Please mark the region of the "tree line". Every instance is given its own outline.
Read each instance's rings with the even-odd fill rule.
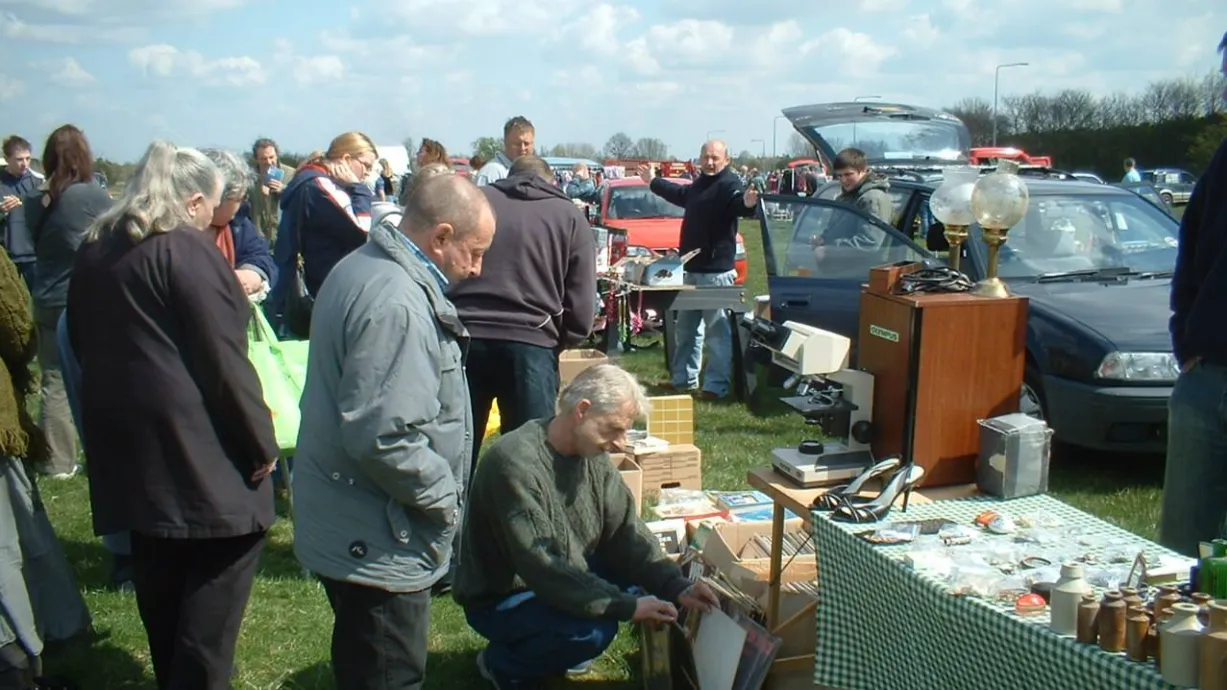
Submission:
[[[1227,79],[1216,73],[1204,76],[1155,81],[1136,94],[1116,93],[1099,96],[1085,90],[1067,89],[1052,93],[1037,92],[1003,97],[996,116],[999,146],[1016,146],[1031,154],[1052,156],[1056,167],[1068,170],[1091,170],[1115,179],[1120,174],[1123,158],[1134,157],[1142,168],[1165,166],[1185,168],[1199,174],[1227,134],[1227,102],[1222,98]],[[970,132],[972,146],[992,146],[993,105],[982,98],[966,98],[945,110],[961,118]]]

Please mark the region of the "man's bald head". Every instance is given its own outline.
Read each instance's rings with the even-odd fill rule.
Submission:
[[[700,154],[700,167],[703,174],[708,175],[718,174],[728,166],[729,160],[726,143],[721,140],[714,139],[703,143]]]
[[[508,177],[524,175],[533,176],[552,182],[554,178],[552,170],[549,165],[544,159],[532,154],[528,154],[516,158],[509,170]]]
[[[455,175],[441,175],[427,179],[423,179],[409,195],[400,229],[452,282],[479,275],[484,253],[492,241],[495,227],[494,213],[485,195],[468,179]]]

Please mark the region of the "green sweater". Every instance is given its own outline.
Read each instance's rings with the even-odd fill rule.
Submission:
[[[631,620],[638,599],[589,571],[589,561],[622,583],[638,585],[654,595],[673,602],[690,583],[677,566],[663,554],[658,541],[638,516],[631,494],[606,454],[591,458],[565,457],[546,445],[547,420],[534,421],[499,439],[485,454],[473,478],[464,521],[460,563],[453,584],[454,599],[467,609],[492,607],[511,595],[530,589],[547,605],[577,617]]]

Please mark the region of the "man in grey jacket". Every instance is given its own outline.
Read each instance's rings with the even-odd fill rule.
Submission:
[[[893,206],[889,192],[889,182],[883,175],[870,173],[865,153],[859,149],[848,148],[843,150],[836,156],[832,166],[833,171],[841,186],[841,194],[837,197],[838,201],[851,204],[887,224],[891,224],[893,217]]]
[[[301,402],[302,417],[292,480],[295,500],[295,552],[302,564],[320,577],[335,616],[331,650],[336,687],[348,690],[409,690],[423,687],[430,620],[430,588],[448,571],[468,477],[473,433],[470,403],[463,364],[468,335],[446,295],[448,284],[480,274],[483,254],[493,239],[496,219],[484,195],[467,179],[448,175],[425,180],[413,192],[399,228],[384,222],[372,229],[368,243],[338,263],[323,284],[315,301],[307,379]]]

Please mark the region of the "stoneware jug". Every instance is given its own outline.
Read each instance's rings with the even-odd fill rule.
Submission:
[[[1078,609],[1084,594],[1091,592],[1091,587],[1084,578],[1083,567],[1081,563],[1067,563],[1062,565],[1060,577],[1052,591],[1050,603],[1050,630],[1061,635],[1075,635],[1077,630]]]
[[[1160,666],[1160,671],[1164,681],[1170,684],[1185,687],[1195,687],[1199,686],[1201,637],[1204,629],[1198,619],[1198,608],[1196,604],[1182,602],[1171,605],[1172,616],[1170,620],[1160,631],[1162,655]]]
[[[1127,608],[1121,593],[1117,591],[1105,592],[1101,605],[1098,618],[1099,622],[1098,641],[1101,649],[1108,652],[1124,652],[1126,647],[1127,620]]]
[[[1220,600],[1210,603],[1210,626],[1205,631],[1201,641],[1199,682],[1201,690],[1227,690],[1227,601]]]

